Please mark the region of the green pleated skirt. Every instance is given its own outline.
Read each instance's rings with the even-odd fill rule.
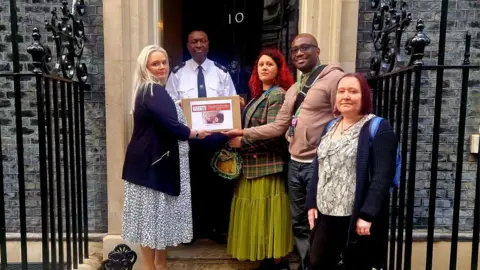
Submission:
[[[227,251],[232,257],[241,260],[257,261],[269,258],[280,258],[285,256],[292,251],[294,242],[288,196],[286,191],[284,174],[276,174],[252,179],[247,179],[243,177],[238,181],[235,189],[231,207]]]

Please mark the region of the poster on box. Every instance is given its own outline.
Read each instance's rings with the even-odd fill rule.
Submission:
[[[193,129],[203,129],[211,131],[224,131],[239,128],[241,128],[241,122],[239,100],[239,96],[234,96],[232,97],[200,98],[194,99],[184,99],[182,102],[182,106],[186,116],[189,127]]]

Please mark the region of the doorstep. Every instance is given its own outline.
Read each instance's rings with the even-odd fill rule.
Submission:
[[[244,269],[253,269],[259,266],[260,262],[241,261],[234,259],[226,253],[226,245],[219,244],[207,239],[201,239],[196,241],[193,245],[180,245],[180,246],[168,249],[168,269],[170,270],[199,269],[197,270],[209,269],[228,270],[233,269],[237,270]],[[289,257],[290,264],[292,269],[296,269],[298,266],[298,256],[292,253]]]

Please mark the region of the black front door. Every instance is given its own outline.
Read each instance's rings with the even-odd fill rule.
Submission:
[[[248,82],[255,59],[262,47],[277,47],[283,50],[288,60],[288,45],[292,37],[297,33],[298,17],[298,0],[182,0],[183,57],[184,61],[191,58],[186,47],[188,34],[194,30],[204,30],[209,37],[210,45],[209,59],[216,61],[228,68],[238,94],[248,94]]]

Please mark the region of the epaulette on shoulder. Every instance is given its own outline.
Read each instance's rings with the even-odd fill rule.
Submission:
[[[175,66],[172,70],[173,74],[174,73],[178,72],[178,70],[184,67],[186,63],[184,62],[183,62],[179,65]]]
[[[220,69],[226,73],[228,72],[228,69],[224,66],[217,62],[214,62],[215,66],[216,66]]]

